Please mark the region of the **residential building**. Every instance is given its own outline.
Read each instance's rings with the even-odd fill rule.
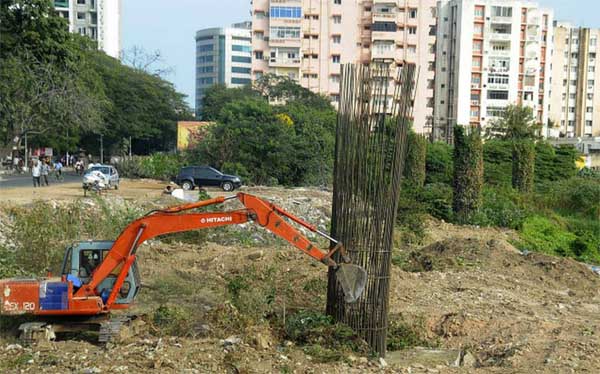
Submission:
[[[434,123],[434,138],[451,142],[453,127],[457,125],[474,125],[482,128],[502,115],[508,105],[514,104],[532,107],[536,119],[546,127],[548,120],[550,70],[553,12],[539,7],[537,3],[530,1],[508,0],[451,0],[438,2],[438,15]]]
[[[555,23],[554,32],[554,49],[552,60],[550,118],[555,127],[549,129],[548,137],[579,137],[600,136],[600,67],[596,69],[597,47],[600,36],[600,29],[581,28],[575,27],[567,23]]]
[[[257,78],[266,73],[285,75],[295,80],[301,85],[315,92],[328,95],[336,106],[339,100],[340,66],[344,63],[366,63],[374,60],[387,62],[399,68],[404,61],[415,63],[420,67],[414,112],[414,128],[421,132],[431,128],[433,111],[436,5],[436,0],[256,0],[252,0],[253,27],[253,78]]]
[[[228,28],[211,28],[197,31],[195,39],[196,43],[196,116],[200,116],[202,99],[206,88],[216,84],[223,84],[229,87],[240,87],[251,82],[252,55],[251,48],[251,22],[237,23]]]
[[[89,37],[98,42],[98,48],[102,50],[109,55],[116,58],[120,58],[121,46],[121,0],[54,0],[54,5],[57,12],[63,17],[69,21],[69,30]]]

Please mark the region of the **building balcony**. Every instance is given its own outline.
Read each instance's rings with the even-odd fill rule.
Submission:
[[[371,38],[373,41],[380,40],[390,40],[395,41],[397,33],[395,32],[371,31]]]
[[[372,14],[372,21],[375,22],[393,22],[397,19],[397,14],[395,13],[381,13],[375,12],[373,13]]]
[[[272,67],[299,67],[301,62],[300,58],[291,59],[275,58],[270,58],[269,61],[269,66]]]
[[[513,20],[513,18],[511,17],[493,16],[491,17],[490,18],[490,22],[495,23],[501,23],[508,24],[512,24]]]
[[[392,60],[395,59],[395,49],[383,50],[373,48],[371,51],[371,58],[374,59],[388,59]]]
[[[273,47],[273,46],[280,47],[300,47],[302,42],[302,39],[283,39],[271,38],[269,41],[269,45]]]
[[[494,90],[508,90],[509,88],[509,84],[495,83],[487,83],[486,86],[487,89]]]
[[[509,41],[511,38],[511,34],[501,33],[497,33],[491,32],[488,34],[490,40],[496,40]]]
[[[497,50],[489,49],[485,52],[489,55],[495,57],[509,57],[511,53],[509,50]]]

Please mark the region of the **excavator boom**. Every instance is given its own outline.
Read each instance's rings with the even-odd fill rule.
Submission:
[[[355,302],[363,292],[366,282],[366,272],[362,267],[350,264],[342,244],[308,223],[273,204],[250,194],[240,193],[233,196],[216,198],[154,211],[130,223],[115,240],[100,264],[93,270],[89,279],[83,282],[72,276],[65,276],[61,279],[49,279],[38,281],[20,282],[13,280],[0,280],[0,303],[0,314],[20,314],[25,313],[41,315],[92,315],[106,313],[113,309],[123,309],[130,305],[115,302],[135,262],[137,249],[145,241],[161,235],[220,226],[240,224],[252,221],[282,238],[301,251],[328,266],[336,268],[338,280],[345,294],[347,302]],[[331,250],[320,249],[299,232],[288,220],[330,240],[333,246]],[[220,204],[236,198],[244,205],[243,209],[221,212],[188,212],[191,210],[211,205]],[[331,258],[334,252],[340,252],[342,261],[338,263]],[[109,277],[114,281],[110,289],[103,288]],[[58,305],[55,309],[46,305]],[[40,308],[40,303],[47,306]]]

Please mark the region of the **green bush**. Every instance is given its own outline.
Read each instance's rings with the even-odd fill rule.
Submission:
[[[125,158],[119,163],[116,166],[121,176],[131,178],[148,178],[164,180],[169,180],[171,177],[176,176],[180,168],[185,164],[182,156],[174,154],[159,153],[155,153],[149,156],[134,156],[130,158]]]
[[[369,351],[366,344],[349,326],[339,323],[335,323],[332,317],[315,311],[299,311],[292,315],[286,320],[285,327],[285,334],[286,338],[302,346],[305,346],[305,353],[315,356],[320,361],[332,361],[340,359],[342,356],[340,351],[348,350],[365,354]]]
[[[578,177],[574,177],[566,180],[562,180],[554,182],[548,182],[542,185],[539,191],[537,200],[539,205],[556,210],[561,213],[567,215],[581,215],[590,218],[598,219],[600,215],[600,181],[594,179]]]
[[[556,221],[540,215],[536,215],[528,218],[524,221],[522,229],[520,232],[520,240],[517,244],[520,249],[540,252],[553,255],[576,257],[573,252],[572,247],[572,243],[577,239],[576,235],[570,232],[562,225]]]
[[[453,163],[452,153],[453,151],[452,147],[445,143],[441,142],[427,143],[426,164],[426,183],[445,183],[450,185],[452,183]]]
[[[509,187],[498,187],[494,188],[486,187],[483,191],[483,201],[482,206],[479,211],[478,219],[476,223],[483,226],[487,226],[504,227],[513,229],[517,229],[521,228],[524,221],[528,215],[528,209],[523,201],[526,197]]]
[[[402,316],[389,316],[389,323],[387,335],[387,349],[390,351],[395,351],[409,348],[417,346],[429,346],[431,345],[426,338],[426,330],[424,326],[424,321],[421,319],[412,324],[405,321]]]
[[[575,162],[579,156],[579,152],[572,146],[565,146],[555,147],[546,142],[537,142],[535,151],[536,155],[535,160],[535,182],[538,183],[568,179],[576,175],[577,171]]]
[[[178,306],[166,305],[162,305],[157,309],[156,309],[153,315],[153,323],[158,328],[160,335],[185,336],[190,336],[193,331],[193,316],[191,310]]]
[[[486,184],[497,185],[511,185],[511,172],[512,156],[511,143],[507,141],[493,139],[485,142],[483,147],[484,167],[484,178]]]

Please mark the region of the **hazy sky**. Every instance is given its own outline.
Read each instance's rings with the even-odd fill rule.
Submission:
[[[196,31],[203,28],[227,26],[232,23],[250,19],[250,0],[122,0],[122,38],[124,50],[138,45],[149,51],[160,50],[165,60],[165,65],[172,67],[174,72],[165,77],[174,83],[177,89],[188,96],[188,101],[193,108],[194,96],[195,44],[194,36]],[[555,19],[567,21],[580,25],[600,28],[600,0],[537,0],[542,6],[553,8],[555,12]]]

